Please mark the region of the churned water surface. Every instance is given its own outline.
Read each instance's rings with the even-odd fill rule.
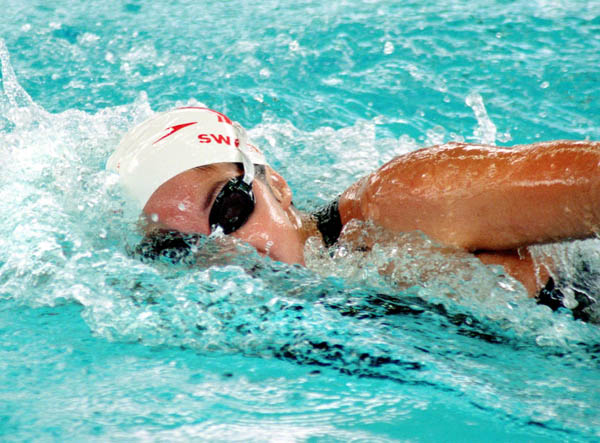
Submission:
[[[264,260],[246,245],[207,239],[204,253],[195,264],[143,263],[128,252],[140,241],[135,212],[103,165],[122,135],[132,126],[159,111],[183,104],[205,104],[241,122],[294,189],[296,205],[306,210],[330,200],[352,182],[394,156],[428,145],[455,140],[509,145],[557,138],[600,139],[599,102],[600,5],[582,1],[478,1],[465,3],[430,1],[257,2],[111,1],[96,2],[2,2],[0,128],[0,440],[80,440],[407,441],[591,441],[600,437],[600,328],[573,319],[568,312],[554,313],[526,298],[524,291],[498,268],[484,267],[466,254],[446,252],[416,233],[395,236],[396,247],[377,246],[366,257],[341,250],[332,255],[311,243],[307,246],[308,269]],[[600,261],[597,239],[538,248],[560,262],[568,277],[585,261],[593,269]],[[376,269],[393,261],[398,271],[391,279],[381,277]],[[236,252],[219,261],[213,258],[222,249]]]

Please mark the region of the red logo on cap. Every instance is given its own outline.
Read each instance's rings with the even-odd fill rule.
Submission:
[[[178,131],[186,127],[198,123],[196,122],[189,122],[191,123],[186,123],[175,125],[167,128],[165,129],[170,129],[170,132],[160,138],[153,143],[154,144],[155,144],[164,139],[172,135]]]
[[[152,144],[155,144],[164,139],[172,135],[178,131],[188,126],[195,124],[199,122],[190,122],[172,126],[165,129],[171,131],[157,140]],[[195,109],[206,110],[217,114],[217,121],[220,123],[226,123],[232,125],[232,121],[228,117],[221,113],[208,108],[196,107],[184,107],[179,109]],[[224,141],[229,145],[230,144],[229,137],[224,137],[225,141],[222,136],[218,139],[212,134],[211,134],[217,143],[221,144]],[[205,141],[201,139],[201,143],[207,143],[211,140]],[[240,141],[236,140],[236,147],[239,142]]]

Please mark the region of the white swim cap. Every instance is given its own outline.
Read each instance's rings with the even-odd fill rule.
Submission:
[[[240,126],[221,113],[206,108],[188,107],[161,113],[144,122],[127,133],[107,162],[107,168],[119,173],[121,182],[126,190],[139,204],[142,209],[156,189],[171,178],[191,168],[217,163],[243,163],[246,175],[243,179],[250,184],[254,174],[252,164],[267,164],[264,155],[252,145],[246,145],[245,132]]]

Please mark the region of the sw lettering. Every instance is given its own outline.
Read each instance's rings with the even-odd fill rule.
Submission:
[[[209,134],[198,134],[198,141],[201,143],[210,143],[213,141],[219,144],[223,144],[224,143],[231,146],[231,140],[230,136],[225,136],[221,134]],[[234,144],[237,148],[239,145],[239,140],[235,138]]]

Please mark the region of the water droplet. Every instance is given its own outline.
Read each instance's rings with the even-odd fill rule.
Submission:
[[[342,84],[343,82],[342,80],[334,77],[330,77],[330,78],[324,79],[323,78],[322,83],[329,86],[334,86]]]
[[[394,46],[390,41],[386,41],[384,47],[384,54],[389,55],[393,53],[394,51]]]
[[[182,201],[180,204],[179,202],[178,209],[181,211],[185,211],[186,209],[186,207],[184,203]]]
[[[154,222],[158,222],[159,220],[159,218],[158,214],[154,213],[152,214],[151,215],[151,220]]]
[[[269,255],[270,253],[271,248],[273,247],[274,243],[274,242],[270,240],[268,241],[267,241],[265,249],[266,254]]]
[[[497,135],[497,139],[501,142],[507,142],[513,139],[509,131],[505,131],[507,132],[500,133]]]

